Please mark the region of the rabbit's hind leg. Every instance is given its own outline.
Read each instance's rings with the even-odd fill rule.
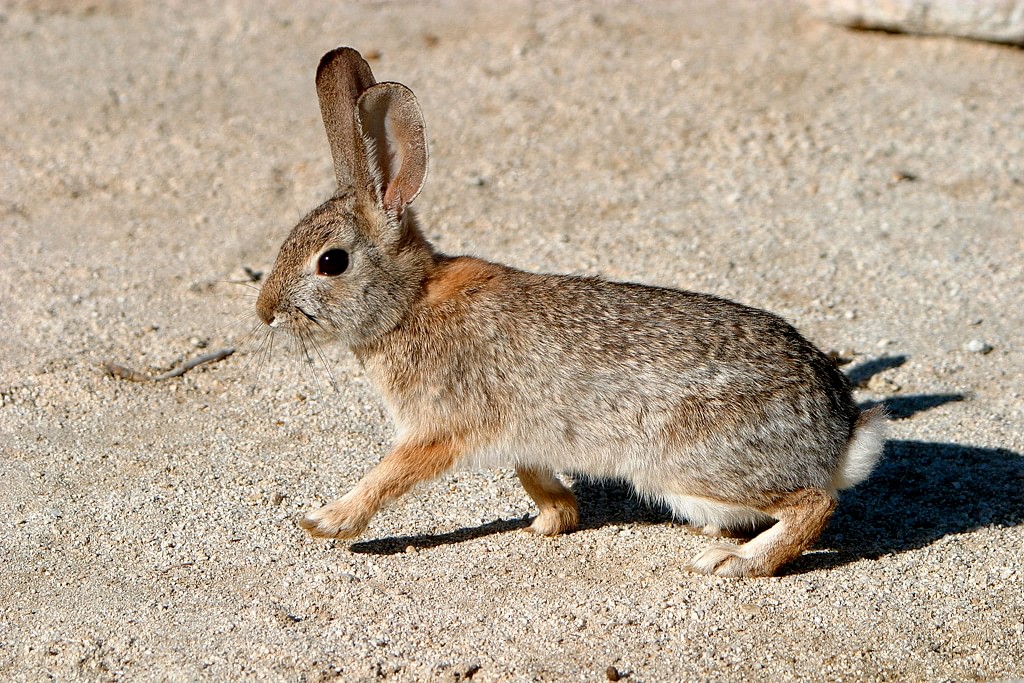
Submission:
[[[517,467],[516,472],[523,487],[539,508],[539,513],[528,530],[540,535],[550,536],[573,531],[578,527],[578,506],[574,494],[560,482],[552,470],[545,468]]]
[[[775,524],[746,543],[739,545],[716,543],[693,559],[689,567],[692,571],[720,576],[739,577],[771,576],[782,566],[802,554],[818,537],[824,529],[836,505],[835,493],[823,489],[807,488],[779,495],[771,505],[763,507],[760,511],[778,520]]]

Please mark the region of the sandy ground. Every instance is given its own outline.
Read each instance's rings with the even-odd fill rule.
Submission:
[[[0,674],[3,680],[602,680],[612,666],[630,681],[995,680],[1024,676],[1024,260],[1024,51],[982,43],[846,31],[811,19],[796,4],[751,2],[537,3],[156,3],[9,1],[0,10]],[[333,177],[311,78],[321,53],[341,43],[371,54],[377,78],[401,80],[417,91],[427,120],[433,169],[417,205],[430,238],[447,252],[475,254],[535,270],[591,273],[713,292],[782,313],[823,348],[843,351],[863,403],[887,402],[894,419],[884,461],[869,481],[845,495],[819,547],[772,580],[726,580],[688,574],[683,565],[707,543],[613,484],[576,482],[585,528],[550,541],[521,532],[534,509],[509,470],[448,475],[381,513],[357,544],[310,540],[294,523],[297,513],[344,493],[387,449],[391,427],[380,400],[344,348],[325,352],[333,377],[282,345],[261,365],[244,338],[255,323],[245,270],[266,271],[290,225],[332,191]],[[175,379],[141,385],[105,376],[99,365],[114,360],[156,374],[200,353],[231,345],[240,352]]]

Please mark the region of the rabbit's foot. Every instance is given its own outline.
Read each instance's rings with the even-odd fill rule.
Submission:
[[[525,490],[538,506],[540,512],[531,525],[528,530],[540,535],[550,536],[573,531],[578,527],[578,505],[572,492],[559,481],[552,470],[546,468],[526,467],[518,467],[516,472]]]
[[[373,511],[360,504],[356,499],[346,496],[317,509],[309,511],[299,522],[300,526],[314,537],[350,539],[358,537],[366,528],[373,515]]]
[[[578,527],[578,511],[575,505],[569,507],[544,507],[526,530],[542,536],[552,536],[573,531]]]
[[[684,528],[691,533],[714,538],[719,538],[728,537],[728,531],[723,529],[717,525],[709,524],[703,526],[690,524],[683,524]]]
[[[715,543],[695,557],[688,566],[690,570],[699,573],[728,577],[749,577],[762,575],[754,558],[749,557],[744,553],[745,547],[726,543]]]

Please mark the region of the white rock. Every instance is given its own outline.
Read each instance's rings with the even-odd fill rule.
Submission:
[[[877,29],[907,33],[951,35],[995,42],[1024,45],[1024,0],[804,0],[812,13],[830,22],[858,28]]]
[[[992,351],[993,347],[989,344],[979,339],[973,339],[965,343],[963,347],[965,351],[972,353],[986,354]]]

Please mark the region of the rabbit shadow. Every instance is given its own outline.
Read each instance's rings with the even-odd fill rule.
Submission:
[[[464,527],[440,534],[422,534],[403,536],[394,536],[355,542],[348,547],[351,552],[359,554],[382,555],[393,555],[405,553],[409,547],[422,550],[465,542],[488,536],[524,529],[529,526],[531,519],[527,516],[516,518],[495,520],[473,527]]]
[[[922,412],[953,402],[964,401],[968,396],[958,393],[946,394],[920,394],[893,396],[881,400],[863,402],[860,407],[866,409],[880,405],[885,407],[886,413],[890,419],[905,419]],[[850,383],[853,387],[865,387],[873,377],[891,369],[903,366],[909,358],[905,354],[894,356],[883,356],[865,361],[844,371]]]
[[[894,356],[883,356],[865,361],[845,371],[845,373],[851,385],[857,387],[865,385],[872,377],[890,369],[898,368],[905,364],[908,359],[907,355],[898,355]]]
[[[1012,527],[1024,524],[1024,455],[1010,450],[908,440],[890,440],[871,480],[843,493],[837,510],[817,545],[819,552],[808,553],[790,564],[784,574],[800,574],[919,549],[946,536],[970,532],[985,527]],[[641,525],[671,523],[673,517],[667,508],[640,500],[629,485],[614,481],[579,479],[571,486],[580,504],[580,531],[620,524]],[[381,555],[403,554],[409,546],[422,549],[463,542],[526,528],[529,518],[498,519],[479,526],[461,528],[445,533],[383,538],[356,543],[349,548],[354,552]]]
[[[579,479],[569,486],[576,496],[580,511],[580,522],[578,531],[596,529],[609,525],[624,524],[656,524],[672,521],[672,515],[669,509],[640,500],[629,485],[623,482],[604,480]],[[527,514],[524,506],[524,515],[520,517],[494,520],[474,527],[463,527],[445,533],[396,536],[360,541],[349,545],[349,551],[359,554],[390,555],[405,553],[410,546],[418,550],[470,541],[488,536],[523,530],[531,524],[534,513]]]

